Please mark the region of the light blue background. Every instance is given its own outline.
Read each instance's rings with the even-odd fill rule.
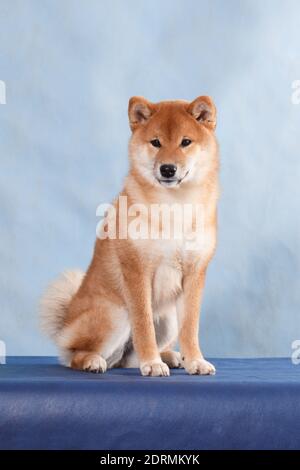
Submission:
[[[209,270],[201,324],[202,347],[208,356],[290,356],[292,340],[300,337],[300,215],[300,106],[291,104],[292,82],[300,77],[300,3],[296,1],[273,1],[113,0],[0,0],[0,77],[7,85],[7,105],[0,105],[0,221],[1,227],[0,250],[0,339],[6,341],[8,354],[52,354],[56,349],[39,333],[37,314],[38,298],[48,282],[66,267],[86,267],[91,258],[97,221],[95,211],[98,203],[110,201],[120,190],[127,167],[127,144],[129,133],[127,118],[127,102],[131,95],[143,95],[153,101],[176,98],[193,99],[202,93],[214,97],[218,110],[217,133],[221,148],[221,173],[222,195],[219,208],[219,238],[217,254]]]

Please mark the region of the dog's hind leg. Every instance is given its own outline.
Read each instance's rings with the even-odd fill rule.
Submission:
[[[160,314],[157,319],[155,323],[155,328],[158,345],[162,361],[166,363],[170,368],[179,368],[183,367],[182,364],[181,354],[173,349],[176,343],[178,335],[178,324],[175,305],[164,307],[164,310],[160,309]]]
[[[91,308],[79,315],[62,329],[58,339],[58,344],[62,353],[62,362],[66,365],[75,369],[84,370],[92,372],[105,372],[107,368],[113,367],[122,357],[124,348],[128,341],[130,334],[130,326],[126,310],[110,303],[109,304],[102,301],[97,307]]]
[[[177,368],[183,368],[183,363],[182,358],[180,352],[169,349],[170,350],[163,351],[160,353],[162,361],[164,362],[168,365],[170,369]]]

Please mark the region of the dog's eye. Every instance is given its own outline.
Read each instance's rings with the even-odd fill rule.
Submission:
[[[161,147],[161,143],[160,143],[159,139],[154,139],[149,142],[153,145],[152,146],[159,148]]]
[[[183,147],[186,147],[190,145],[192,141],[189,139],[183,139],[181,143],[182,148]]]

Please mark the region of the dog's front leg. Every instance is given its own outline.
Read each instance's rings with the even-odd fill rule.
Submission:
[[[139,359],[141,373],[145,376],[169,376],[169,368],[161,359],[156,340],[151,302],[151,288],[150,275],[148,279],[146,274],[132,268],[126,277],[126,299],[129,311],[132,331],[133,342],[135,350]]]
[[[213,365],[204,359],[199,344],[199,319],[201,302],[205,279],[205,270],[198,271],[192,270],[184,276],[183,283],[183,292],[177,301],[177,310],[179,329],[179,341],[181,354],[183,358],[183,364],[186,370],[190,374],[194,374],[207,375],[216,373]]]

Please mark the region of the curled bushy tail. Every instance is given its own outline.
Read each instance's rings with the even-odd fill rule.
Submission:
[[[49,285],[41,299],[40,305],[41,323],[41,327],[44,332],[53,339],[55,340],[58,334],[63,327],[66,310],[71,300],[78,290],[82,282],[84,275],[83,271],[77,270],[65,271],[59,278],[55,280]]]

